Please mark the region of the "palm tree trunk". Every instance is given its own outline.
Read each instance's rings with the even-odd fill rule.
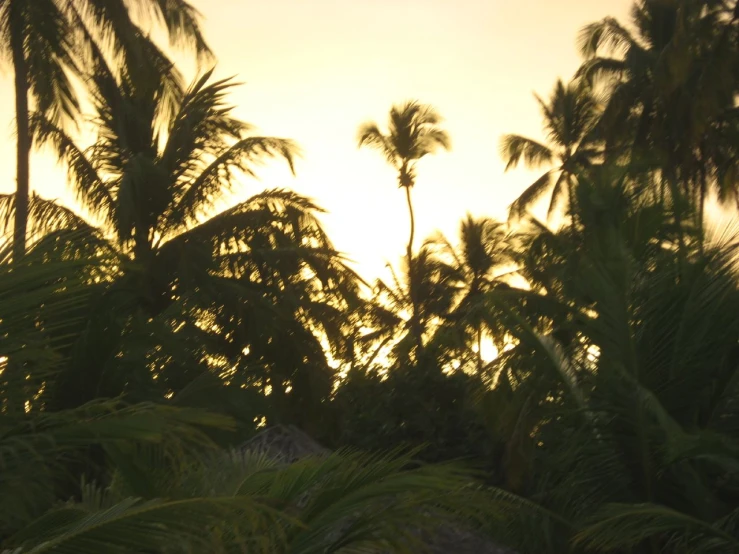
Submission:
[[[482,346],[482,326],[478,324],[477,331],[477,358],[478,374],[482,374],[483,369]]]
[[[415,225],[414,212],[411,199],[410,186],[405,186],[406,196],[409,213],[410,223],[410,234],[409,241],[407,247],[407,254],[409,262],[412,258],[413,245],[415,232]]]
[[[569,215],[571,220],[570,224],[572,229],[575,229],[577,223],[575,205],[575,196],[574,187],[572,181],[572,176],[568,174],[566,178],[567,179],[568,199],[569,203],[568,207]]]
[[[702,253],[704,246],[704,235],[705,213],[705,207],[708,183],[707,182],[706,170],[704,165],[701,166],[700,175],[701,180],[700,182],[698,214],[698,222],[699,244]]]
[[[17,130],[17,158],[14,229],[13,244],[13,261],[17,262],[25,255],[26,245],[26,236],[29,204],[30,158],[30,142],[28,95],[29,89],[27,70],[27,63],[25,57],[23,30],[25,26],[23,22],[24,18],[20,10],[23,9],[20,2],[10,3],[9,23],[11,55],[14,72],[15,96],[15,110]],[[6,399],[7,413],[22,414],[25,406],[25,388],[19,385]],[[6,385],[11,390],[10,382],[16,384],[22,381],[23,363],[18,361],[15,356],[9,356],[6,371],[7,376]]]
[[[411,328],[415,339],[417,350],[417,360],[422,356],[423,350],[423,345],[422,332],[419,319],[420,316],[415,281],[415,277],[413,259],[413,245],[415,233],[415,221],[413,207],[411,197],[411,186],[405,185],[405,189],[410,221],[410,232],[409,241],[407,247],[407,259],[409,275],[409,293],[412,307],[411,322]]]
[[[678,256],[682,261],[686,255],[685,246],[683,220],[683,197],[676,168],[677,166],[672,156],[667,163],[666,174],[667,185],[670,189],[672,199],[673,217],[674,215],[678,242]]]
[[[24,47],[22,16],[14,10],[21,9],[18,2],[12,2],[11,9],[14,13],[10,13],[10,37],[15,86],[15,110],[17,130],[17,170],[16,174],[17,184],[15,199],[15,208],[13,253],[15,261],[20,259],[25,253],[29,203],[30,161],[31,137],[30,139],[28,97],[29,87]]]

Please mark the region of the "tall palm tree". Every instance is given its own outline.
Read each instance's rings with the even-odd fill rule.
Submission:
[[[450,150],[451,144],[448,133],[440,128],[441,116],[430,106],[421,104],[416,101],[409,101],[402,105],[391,108],[388,126],[388,134],[383,134],[376,123],[366,123],[361,126],[359,132],[359,147],[366,146],[379,150],[398,172],[398,186],[405,189],[410,219],[410,234],[407,250],[409,259],[411,259],[415,229],[414,216],[410,193],[416,179],[416,163],[424,157],[434,153],[440,148]]]
[[[556,210],[562,197],[566,196],[568,200],[568,212],[574,225],[575,201],[574,195],[575,175],[578,169],[588,167],[592,164],[599,153],[594,137],[594,132],[598,118],[598,104],[589,86],[581,80],[572,81],[566,85],[559,79],[550,98],[547,102],[536,96],[544,117],[544,124],[550,144],[546,145],[532,139],[513,134],[505,135],[501,142],[501,154],[506,164],[506,171],[523,162],[527,167],[538,168],[544,165],[553,166],[524,191],[510,206],[511,217],[521,217],[530,206],[546,193],[550,192],[549,210],[550,215]]]
[[[103,239],[106,251],[114,253],[115,309],[102,303],[87,330],[86,345],[101,345],[115,337],[109,348],[121,349],[117,339],[134,331],[152,338],[152,324],[169,331],[170,346],[149,341],[144,360],[101,352],[102,360],[90,354],[73,359],[63,398],[77,403],[101,392],[118,395],[135,372],[159,394],[183,388],[192,377],[169,359],[154,383],[150,367],[182,347],[203,363],[216,359],[234,369],[269,368],[259,386],[272,389],[274,402],[318,401],[332,390],[333,374],[320,341],[324,332],[336,354],[342,351],[342,335],[337,330],[337,315],[355,295],[358,280],[336,253],[315,215],[321,210],[312,201],[286,190],[264,191],[219,213],[217,207],[239,185],[239,177],[253,175],[257,166],[269,157],[282,157],[291,165],[298,147],[288,140],[251,134],[251,126],[235,118],[225,96],[233,85],[230,80],[211,82],[209,71],[185,91],[180,87],[178,74],[170,67],[154,67],[147,79],[141,67],[130,73],[125,67],[115,75],[99,52],[90,78],[98,138],[90,148],[81,149],[63,129],[41,113],[32,114],[32,129],[37,143],[51,146],[68,167],[71,182],[82,207],[91,218],[87,231]],[[219,353],[204,354],[201,347],[213,344]],[[244,386],[256,387],[256,378]],[[107,389],[100,379],[110,378]]]
[[[359,128],[358,139],[359,147],[368,146],[381,152],[389,163],[398,171],[398,185],[405,190],[410,220],[410,233],[406,251],[407,261],[412,274],[413,256],[413,245],[415,233],[415,220],[411,197],[411,190],[415,183],[417,162],[426,156],[434,153],[440,148],[449,150],[451,146],[450,138],[447,132],[440,128],[441,118],[432,107],[413,100],[400,105],[391,107],[387,134],[383,133],[375,123],[365,123]],[[412,319],[419,355],[422,350],[422,334],[418,321],[418,299],[416,293],[411,288],[410,293],[412,300]]]
[[[78,110],[77,98],[69,77],[69,72],[77,72],[84,63],[80,58],[81,43],[86,41],[91,34],[100,37],[111,50],[124,57],[131,54],[131,45],[136,42],[135,36],[142,33],[130,17],[130,11],[134,8],[146,17],[161,22],[175,42],[193,45],[199,54],[206,54],[208,50],[199,28],[197,11],[185,0],[162,1],[156,0],[133,1],[129,0],[6,0],[0,3],[0,50],[11,60],[14,73],[15,99],[15,115],[17,130],[16,204],[14,238],[16,259],[23,255],[25,248],[29,196],[31,139],[29,127],[29,101],[35,101],[35,109],[57,121],[76,118]]]

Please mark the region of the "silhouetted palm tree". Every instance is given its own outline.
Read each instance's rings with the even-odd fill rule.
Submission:
[[[73,138],[42,113],[31,114],[32,132],[37,144],[51,146],[68,167],[70,182],[84,209],[100,222],[105,233],[112,233],[118,250],[141,264],[152,264],[158,250],[167,248],[172,241],[199,228],[225,232],[215,221],[232,223],[227,216],[235,217],[242,212],[236,207],[220,215],[220,219],[202,220],[212,214],[218,201],[235,187],[237,173],[253,174],[253,166],[265,157],[282,156],[291,166],[296,147],[288,140],[250,135],[251,126],[234,118],[224,96],[233,85],[228,79],[209,83],[212,71],[207,72],[186,91],[180,87],[180,77],[175,70],[157,68],[145,79],[138,79],[125,69],[117,77],[102,58],[98,58],[96,68],[90,79],[96,112],[97,142],[85,150],[77,146]],[[275,197],[289,202],[292,195],[282,192]]]
[[[413,273],[413,244],[415,232],[415,221],[411,197],[411,190],[415,183],[417,162],[427,155],[435,153],[440,147],[449,151],[451,144],[448,133],[440,128],[441,116],[430,106],[421,104],[416,101],[409,101],[399,106],[393,106],[390,112],[387,135],[383,133],[375,123],[367,123],[361,126],[359,132],[359,147],[368,146],[381,152],[387,160],[398,172],[398,185],[405,190],[410,220],[410,235],[406,251],[410,272]],[[419,354],[422,349],[422,337],[418,322],[418,300],[415,293],[411,288],[410,292],[413,308],[412,318]]]
[[[738,87],[737,59],[733,45],[737,38],[736,22],[739,15],[736,2],[680,0],[665,1],[640,0],[632,7],[630,28],[609,17],[585,27],[580,36],[581,50],[586,59],[578,73],[587,80],[606,83],[608,99],[603,118],[603,128],[610,142],[619,143],[636,167],[658,169],[661,173],[661,195],[664,200],[669,190],[678,224],[687,205],[695,205],[701,227],[707,188],[714,184],[722,199],[736,198],[739,181],[736,177],[735,158],[727,154],[723,143],[736,144],[735,94]]]
[[[501,142],[501,153],[508,170],[522,162],[528,167],[537,168],[547,164],[554,166],[535,181],[510,206],[510,216],[522,217],[526,210],[543,195],[550,191],[549,215],[556,209],[561,198],[566,195],[569,203],[568,214],[574,219],[574,197],[575,175],[578,169],[590,166],[598,154],[593,135],[598,119],[598,105],[590,88],[583,81],[573,81],[566,85],[559,79],[548,103],[536,96],[544,117],[544,124],[550,144],[546,145],[519,135],[505,135]]]
[[[380,304],[386,306],[397,315],[395,333],[394,358],[402,367],[412,360],[410,354],[416,349],[416,361],[419,361],[419,349],[425,349],[423,338],[432,333],[437,325],[448,315],[454,304],[455,298],[455,287],[449,267],[436,255],[430,244],[425,244],[413,259],[413,264],[409,265],[406,260],[403,273],[399,275],[391,268],[392,276],[391,285],[378,280],[377,287]]]
[[[398,182],[400,187],[405,189],[409,211],[411,227],[407,250],[409,259],[411,258],[415,228],[410,192],[416,181],[416,163],[424,157],[435,152],[440,148],[449,150],[451,143],[448,133],[440,128],[441,118],[432,107],[414,101],[410,101],[400,106],[393,106],[390,112],[387,135],[383,133],[375,123],[367,123],[361,126],[359,132],[359,147],[368,146],[380,151],[398,172]]]
[[[175,42],[192,44],[200,54],[208,51],[197,22],[197,12],[184,0],[139,0],[5,0],[0,5],[0,50],[10,58],[13,66],[15,87],[15,111],[17,130],[17,180],[14,239],[16,257],[20,257],[25,250],[30,174],[29,162],[31,143],[29,124],[29,94],[35,102],[35,109],[51,117],[57,124],[61,118],[75,118],[78,107],[75,91],[69,79],[68,72],[76,72],[85,62],[80,60],[81,43],[87,41],[91,34],[99,36],[119,56],[126,56],[141,33],[130,18],[129,11],[133,8],[145,16],[162,22]]]
[[[435,241],[441,248],[440,254],[450,261],[449,271],[456,294],[455,305],[448,315],[447,320],[443,326],[443,333],[461,335],[461,347],[467,348],[474,344],[476,349],[476,368],[480,373],[483,368],[482,345],[485,332],[491,337],[499,349],[503,346],[504,334],[494,313],[490,310],[486,300],[488,292],[497,288],[508,288],[505,277],[510,275],[514,268],[511,245],[508,234],[503,224],[486,217],[476,218],[469,215],[460,224],[458,247],[453,246],[447,239],[441,237]]]
[[[109,240],[105,249],[118,257],[115,286],[132,295],[133,312],[173,333],[183,319],[209,320],[219,333],[190,327],[200,338],[189,341],[190,347],[201,346],[208,333],[222,354],[246,367],[281,367],[268,375],[276,404],[281,393],[292,388],[294,400],[310,387],[330,392],[334,380],[316,333],[324,332],[338,352],[336,314],[344,308],[344,294],[351,296],[357,285],[356,278],[336,253],[315,216],[320,209],[308,199],[284,190],[265,191],[218,213],[218,206],[238,185],[239,175],[254,175],[255,167],[270,157],[282,157],[291,165],[297,148],[290,140],[252,135],[251,126],[235,118],[225,96],[233,84],[228,80],[210,82],[210,71],[184,91],[174,69],[154,71],[144,80],[138,67],[134,76],[124,68],[117,77],[99,57],[90,79],[96,113],[97,141],[84,151],[59,126],[39,113],[31,117],[35,140],[53,147],[69,169],[69,178],[84,210],[97,221],[86,225],[90,234]],[[84,380],[92,385],[102,368],[95,369],[94,355],[78,360],[94,373]],[[58,210],[58,224],[86,226],[82,218],[71,219],[67,210]],[[186,385],[181,374],[171,376],[174,389]],[[90,326],[89,333],[109,333],[100,322]],[[321,372],[311,383],[302,378],[307,370]],[[120,310],[107,309],[99,317],[120,317]],[[148,363],[138,359],[129,366],[146,368]],[[69,393],[69,399],[84,389],[82,384]],[[186,333],[180,332],[171,339],[183,340]],[[150,344],[151,348],[162,350],[161,344]],[[159,382],[167,382],[165,371]]]

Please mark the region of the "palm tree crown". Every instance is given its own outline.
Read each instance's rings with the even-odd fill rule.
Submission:
[[[510,215],[521,217],[530,206],[550,190],[549,214],[556,209],[562,197],[566,195],[569,200],[569,211],[572,216],[574,198],[573,191],[576,169],[590,166],[597,153],[594,143],[593,133],[598,119],[598,105],[589,87],[583,81],[575,81],[565,84],[559,79],[548,102],[536,97],[543,113],[545,128],[550,144],[546,145],[532,139],[513,134],[505,135],[501,142],[501,153],[506,164],[506,171],[522,162],[530,168],[538,168],[544,165],[554,165],[525,190],[510,206]]]
[[[498,348],[502,348],[503,332],[496,316],[487,304],[487,295],[494,289],[510,287],[506,281],[514,266],[510,238],[503,224],[488,217],[475,218],[469,213],[459,226],[459,245],[455,246],[442,236],[433,241],[439,250],[439,257],[443,259],[454,291],[454,304],[437,334],[440,341],[451,341],[451,348],[461,353],[464,358],[472,350],[467,347],[474,342],[476,347],[475,358],[476,369],[479,373],[483,368],[482,345],[484,338],[491,337]]]
[[[99,131],[97,141],[85,151],[76,145],[73,138],[41,113],[32,114],[31,120],[35,141],[53,146],[60,158],[67,162],[70,180],[82,205],[114,235],[121,248],[135,258],[143,258],[151,251],[203,222],[203,218],[212,215],[219,200],[235,188],[237,173],[253,175],[254,167],[265,157],[278,155],[286,159],[291,167],[296,147],[290,140],[248,135],[251,126],[233,117],[231,107],[226,104],[225,95],[234,84],[229,80],[209,82],[213,71],[208,71],[187,90],[181,88],[179,75],[171,69],[158,78],[154,76],[138,80],[125,70],[117,78],[101,58],[91,78]]]
[[[439,127],[442,118],[432,107],[413,100],[391,108],[388,126],[388,133],[384,135],[375,123],[366,123],[359,128],[359,146],[369,146],[380,151],[399,173],[398,180],[400,187],[412,187],[416,182],[415,163],[427,155],[435,153],[439,148],[450,150],[451,143],[448,133]]]

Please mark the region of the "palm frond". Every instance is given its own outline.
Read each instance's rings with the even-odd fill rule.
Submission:
[[[176,46],[192,48],[201,60],[210,60],[213,55],[203,35],[200,23],[201,15],[190,3],[184,0],[156,0],[157,13],[167,30],[171,41]]]
[[[584,79],[589,83],[596,83],[611,80],[616,80],[622,78],[627,69],[625,63],[621,60],[612,58],[594,57],[584,61],[578,69],[575,77]]]
[[[527,209],[539,199],[543,195],[544,195],[551,186],[552,171],[547,171],[523,192],[519,196],[509,207],[509,218],[522,218],[526,213]]]
[[[240,140],[244,133],[251,130],[251,126],[234,118],[232,114],[233,107],[226,103],[226,94],[237,84],[230,78],[209,82],[215,69],[211,68],[193,82],[177,104],[177,108],[168,123],[167,132],[167,143],[162,154],[163,165],[174,175],[186,175],[192,163],[197,163],[198,156],[203,155],[217,155],[219,149],[223,149],[225,139]]]
[[[576,537],[576,542],[605,552],[616,551],[634,547],[652,538],[667,544],[681,545],[696,553],[723,552],[731,552],[739,549],[739,538],[731,535],[710,522],[706,522],[684,513],[656,504],[625,505],[621,504],[611,504],[605,506],[597,513],[593,515],[592,523],[580,531]]]
[[[373,123],[365,123],[360,128],[358,134],[358,147],[369,146],[380,151],[391,165],[396,166],[398,163],[395,152],[390,142],[390,139],[384,135],[382,133],[377,125]]]
[[[54,0],[39,0],[25,6],[23,13],[25,20],[23,30],[26,62],[28,66],[28,77],[31,91],[37,102],[38,111],[44,114],[51,120],[57,123],[75,121],[79,114],[79,105],[75,89],[68,75],[68,71],[77,72],[72,34],[69,23],[58,2]]]
[[[242,467],[243,478],[236,494],[270,498],[289,513],[294,513],[303,526],[293,526],[286,530],[290,551],[304,554],[372,546],[391,546],[404,551],[418,541],[410,531],[424,530],[433,534],[434,527],[442,521],[457,518],[461,524],[475,520],[475,514],[464,505],[474,498],[478,498],[477,515],[486,510],[482,495],[470,486],[470,474],[457,465],[417,465],[412,462],[413,453],[401,454],[397,451],[372,455],[348,450],[323,457],[307,458],[278,469],[258,458]]]
[[[383,134],[375,123],[367,123],[361,126],[358,135],[358,147],[369,146],[381,151],[391,165],[402,173],[399,178],[400,186],[412,186],[415,175],[413,164],[427,155],[435,153],[439,148],[446,150],[451,149],[451,140],[447,132],[439,127],[442,118],[434,108],[414,100],[410,100],[400,105],[394,105],[390,111],[387,134]]]
[[[251,166],[260,163],[266,157],[280,156],[286,160],[294,172],[293,159],[298,150],[293,141],[268,137],[249,137],[240,140],[229,147],[206,167],[202,169],[194,180],[184,186],[182,191],[166,220],[165,229],[186,227],[195,223],[199,215],[207,214],[210,206],[219,195],[233,187],[235,180],[233,172],[239,171],[253,177],[257,177]]]
[[[88,26],[98,31],[103,44],[112,50],[123,50],[134,40],[137,28],[132,19],[132,12],[142,19],[155,22],[165,29],[170,40],[174,45],[194,50],[201,60],[208,60],[213,56],[204,39],[199,21],[200,16],[190,3],[184,0],[134,0],[130,3],[125,0],[84,0],[78,7],[80,15]]]
[[[53,505],[54,484],[65,483],[71,478],[67,473],[69,461],[78,459],[92,444],[109,448],[133,442],[172,446],[180,450],[213,448],[202,428],[232,426],[229,419],[195,410],[177,410],[170,407],[150,405],[126,406],[118,401],[103,400],[90,403],[72,410],[45,412],[34,410],[19,414],[7,410],[0,426],[0,462],[3,476],[0,480],[0,491],[7,500],[0,509],[0,526],[5,531],[27,524]],[[19,543],[28,540],[40,542],[42,538],[32,533],[24,539],[18,538]],[[3,394],[19,394],[17,389],[12,391],[4,390]],[[68,312],[71,306],[67,303],[64,309]],[[50,516],[47,522],[53,521],[54,517]]]
[[[566,195],[569,202],[574,202],[574,199],[569,198],[570,193],[566,185],[568,180],[574,178],[562,171],[555,182],[554,186],[552,189],[551,197],[547,213],[547,218],[550,219],[561,206],[561,201]]]
[[[94,164],[88,159],[87,154],[76,145],[72,137],[41,114],[32,114],[30,121],[31,132],[35,142],[40,146],[48,145],[53,148],[58,159],[67,165],[69,178],[79,199],[94,214],[106,220],[114,209],[114,201],[107,183],[103,180]]]
[[[61,230],[78,231],[85,231],[89,234],[96,234],[98,230],[94,228],[81,217],[69,209],[52,200],[45,199],[33,192],[29,199],[29,231],[38,238],[52,232]],[[4,234],[12,230],[16,207],[15,194],[2,194],[0,198],[0,228]]]
[[[270,531],[280,517],[253,497],[218,497],[175,500],[155,500],[125,499],[108,508],[91,512],[72,506],[58,509],[45,515],[11,540],[11,544],[19,544],[29,553],[55,552],[62,553],[69,552],[88,553],[99,552],[101,545],[114,552],[153,549],[166,550],[174,545],[202,549],[210,549],[220,542],[208,531],[230,521],[242,529],[247,526],[251,534],[232,538],[235,544],[248,545],[249,551],[271,552],[280,542]]]
[[[490,497],[493,511],[487,523],[487,527],[491,535],[505,544],[518,547],[525,551],[534,551],[550,554],[557,554],[564,545],[557,542],[555,538],[559,534],[569,537],[577,529],[577,525],[568,519],[562,514],[552,511],[533,501],[499,488],[492,488],[485,490]]]
[[[508,134],[501,139],[500,153],[506,163],[506,170],[517,166],[522,161],[527,167],[536,168],[552,162],[553,156],[551,149],[531,139],[517,135]]]
[[[0,360],[0,402],[10,413],[15,409],[36,408],[36,401],[41,402],[38,391],[58,372],[63,361],[59,353],[68,348],[81,324],[80,314],[89,300],[90,290],[85,281],[86,270],[89,266],[89,258],[76,259],[52,257],[35,241],[31,241],[27,255],[20,262],[11,259],[12,245],[9,241],[0,249],[0,283],[3,287],[0,296],[0,308],[3,314],[0,324],[4,338]]]
[[[586,59],[591,58],[597,55],[601,48],[605,48],[608,52],[623,52],[627,49],[635,45],[635,41],[630,32],[626,29],[613,17],[607,17],[602,20],[585,26],[580,32],[578,39],[578,43],[581,53]]]
[[[279,221],[290,224],[299,238],[301,229],[311,229],[306,238],[316,239],[316,246],[325,246],[330,245],[315,214],[323,211],[313,201],[292,191],[280,189],[274,189],[262,192],[235,206],[216,215],[168,242],[185,241],[190,237],[200,237],[216,244],[238,244],[239,237],[269,231],[282,234],[286,231],[275,224]],[[290,241],[290,246],[299,246],[294,241],[294,236]]]
[[[564,383],[567,390],[579,408],[584,414],[589,410],[586,396],[582,389],[577,377],[577,371],[563,348],[552,336],[542,335],[513,308],[510,304],[511,293],[507,292],[493,291],[487,294],[487,300],[496,306],[509,318],[515,323],[508,326],[511,333],[515,335],[519,341],[543,355],[542,361],[554,371],[553,375]],[[517,291],[512,294],[523,294]]]
[[[439,129],[431,129],[423,134],[420,144],[419,150],[424,151],[429,153],[433,153],[440,149],[448,151],[452,148],[450,135],[446,131]]]

